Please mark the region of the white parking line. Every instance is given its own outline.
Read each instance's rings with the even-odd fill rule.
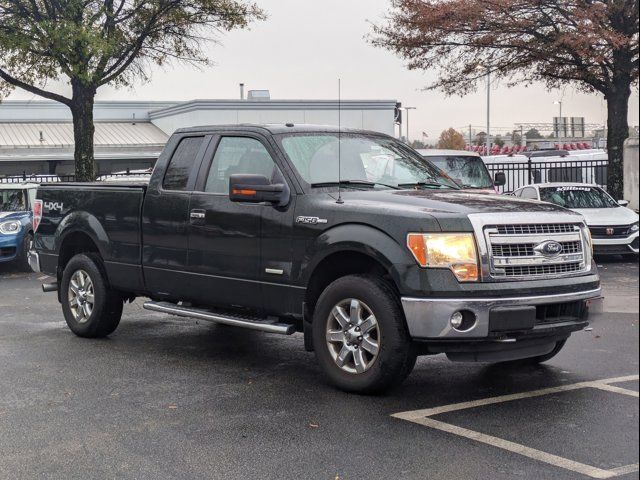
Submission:
[[[587,388],[595,388],[615,393],[638,397],[638,392],[611,385],[613,383],[618,383],[640,379],[639,375],[626,376],[571,384],[515,394],[507,395],[419,410],[396,413],[393,417],[405,420],[483,443],[552,465],[594,478],[602,479],[611,478],[639,471],[639,465],[635,464],[607,470],[574,461],[503,439],[436,420],[430,417],[440,414],[523,399]]]

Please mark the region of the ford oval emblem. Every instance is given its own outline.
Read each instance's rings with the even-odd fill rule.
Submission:
[[[549,257],[558,255],[562,253],[563,249],[562,244],[556,241],[551,240],[538,244],[534,249],[534,251],[541,254],[545,256],[549,256]]]

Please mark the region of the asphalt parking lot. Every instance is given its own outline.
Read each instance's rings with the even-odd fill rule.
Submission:
[[[340,393],[323,382],[312,355],[303,350],[301,336],[283,337],[182,319],[144,311],[140,302],[127,306],[120,328],[107,340],[78,339],[66,327],[54,294],[41,293],[39,275],[14,272],[0,265],[0,479],[47,478],[228,479],[359,479],[363,478],[532,479],[638,478],[638,264],[614,259],[600,259],[606,311],[593,320],[592,330],[575,333],[563,351],[547,364],[533,368],[451,363],[441,356],[420,358],[413,373],[401,388],[384,397],[368,397]]]

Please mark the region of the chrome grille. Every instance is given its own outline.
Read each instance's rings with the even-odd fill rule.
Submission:
[[[581,223],[514,223],[512,224],[496,224],[484,226],[484,238],[486,242],[488,254],[488,273],[492,278],[505,280],[549,278],[573,275],[585,271],[590,267],[584,244],[584,239],[581,230]]]
[[[582,264],[578,262],[574,263],[554,264],[549,265],[529,266],[505,267],[505,276],[510,277],[524,277],[522,276],[530,277],[555,275],[579,272],[582,268]]]
[[[492,245],[492,252],[493,256],[502,257],[509,257],[534,256],[535,254],[534,248],[538,243],[524,243],[522,244],[512,244]],[[582,251],[582,243],[579,241],[573,241],[569,242],[559,242],[562,246],[562,252],[567,254],[574,253],[578,253]]]
[[[497,229],[497,233],[503,235],[517,235],[536,234],[569,233],[575,231],[575,224],[514,224],[512,225],[499,225],[495,227]]]

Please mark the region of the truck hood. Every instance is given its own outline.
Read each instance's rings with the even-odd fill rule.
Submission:
[[[451,214],[466,215],[477,213],[532,212],[548,213],[553,212],[568,213],[569,211],[559,206],[548,203],[505,196],[459,190],[449,191],[428,190],[404,190],[360,191],[346,190],[341,194],[345,203],[352,202],[361,206],[368,205],[373,207],[394,209],[403,208],[418,210],[436,216],[441,213],[449,217]]]

